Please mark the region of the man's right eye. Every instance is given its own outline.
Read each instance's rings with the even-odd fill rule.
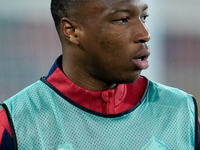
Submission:
[[[114,23],[121,24],[126,24],[128,22],[129,18],[128,17],[124,17],[124,18],[113,20],[112,23],[113,23],[116,24]]]

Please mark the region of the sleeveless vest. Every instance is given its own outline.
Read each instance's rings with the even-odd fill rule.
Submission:
[[[4,102],[4,107],[8,112],[10,116],[10,121],[14,129],[13,134],[15,134],[17,149],[50,150],[133,150],[189,150],[195,149],[197,143],[197,126],[196,103],[190,95],[180,90],[149,81],[148,87],[140,102],[133,108],[123,113],[112,115],[99,113],[88,109],[77,104],[63,95],[45,80],[43,79],[38,81]]]

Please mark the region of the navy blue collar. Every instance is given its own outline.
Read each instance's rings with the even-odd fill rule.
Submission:
[[[60,70],[62,70],[62,55],[60,55],[56,60],[50,70],[48,74],[45,78],[46,79],[48,79],[54,72],[59,66]]]

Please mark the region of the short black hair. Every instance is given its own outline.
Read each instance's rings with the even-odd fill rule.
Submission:
[[[63,17],[70,17],[68,18],[72,17],[70,16],[72,12],[73,11],[79,9],[76,7],[80,6],[80,3],[85,0],[51,0],[51,13],[57,30],[59,33],[60,22]]]

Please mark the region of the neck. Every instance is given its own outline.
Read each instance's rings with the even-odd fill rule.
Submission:
[[[84,70],[78,65],[71,64],[68,58],[67,59],[63,58],[62,67],[63,65],[63,71],[68,78],[77,85],[84,89],[92,91],[101,91],[111,89],[117,86],[115,85],[117,84],[107,84],[101,81],[96,79],[91,76]]]

